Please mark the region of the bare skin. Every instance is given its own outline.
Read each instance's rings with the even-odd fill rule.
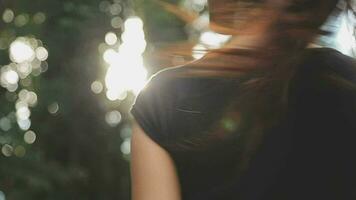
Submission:
[[[132,189],[132,200],[181,200],[180,189],[179,182],[174,163],[168,152],[161,147],[150,138],[147,135],[139,126],[140,125],[134,123],[131,144],[131,167]]]

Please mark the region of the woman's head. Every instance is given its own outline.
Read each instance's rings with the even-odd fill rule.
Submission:
[[[210,26],[213,30],[220,33],[232,35],[232,39],[219,50],[207,50],[208,54],[196,64],[206,67],[210,66],[216,70],[210,74],[216,75],[227,68],[229,71],[233,70],[239,76],[240,73],[248,72],[255,69],[262,70],[269,69],[269,67],[280,68],[285,68],[285,66],[292,66],[293,60],[298,60],[305,48],[315,40],[318,36],[330,33],[320,28],[325,23],[329,16],[341,11],[337,5],[341,2],[347,3],[351,5],[351,1],[345,0],[240,0],[208,0],[209,11],[211,19]],[[213,57],[218,58],[223,58],[219,64],[219,59],[205,59]],[[228,58],[229,62],[225,62]]]
[[[284,15],[288,15],[294,19],[292,20],[302,20],[309,17],[309,19],[315,20],[315,17],[322,21],[326,16],[330,15],[335,8],[339,0],[208,0],[208,4],[210,16],[210,19],[212,23],[212,28],[220,28],[218,26],[224,27],[228,29],[241,29],[239,25],[243,22],[249,22],[249,20],[254,20],[253,17],[262,16],[263,13],[268,13],[272,11],[279,14]],[[270,20],[270,18],[265,18],[265,20]],[[324,16],[323,19],[319,18]]]
[[[324,23],[330,14],[334,11],[339,0],[208,0],[209,11],[210,15],[210,26],[212,30],[220,33],[232,35],[246,35],[265,33],[272,33],[280,39],[284,39],[293,38],[294,42],[297,39],[307,40],[311,40],[313,35],[315,36],[319,31],[320,26]]]
[[[259,57],[270,56],[274,54],[288,54],[297,55],[296,51],[303,50],[308,45],[317,39],[317,36],[329,34],[332,30],[321,30],[322,25],[326,22],[329,16],[335,14],[342,13],[343,9],[339,8],[338,3],[348,4],[350,9],[356,4],[356,0],[207,0],[210,19],[210,29],[216,32],[233,36],[231,40],[226,45],[219,49],[220,55],[239,55],[243,54],[258,55]],[[166,65],[170,65],[174,63],[174,58],[183,56],[186,61],[193,59],[191,49],[195,45],[190,43],[184,44],[180,43],[180,45],[169,45],[167,49],[157,52],[156,57]],[[159,0],[155,0],[166,9],[184,20],[188,23],[194,24],[197,15],[192,14],[170,4]],[[193,49],[193,53],[200,54],[210,53],[216,54],[216,47],[203,46],[205,48]],[[245,71],[250,65],[235,63],[230,63],[238,68],[243,67]],[[251,62],[254,67],[258,67],[262,64],[255,59]],[[209,59],[208,63],[202,63],[206,66],[212,63]],[[273,63],[263,62],[268,65],[273,65]],[[251,39],[254,44],[250,46]],[[266,60],[279,60],[269,58]],[[233,60],[237,61],[237,59],[231,58]],[[284,55],[281,57],[289,57]],[[217,67],[215,63],[213,67]],[[181,62],[178,64],[185,64]]]
[[[289,87],[298,66],[304,58],[304,51],[308,44],[313,41],[318,34],[327,34],[319,29],[337,7],[338,0],[208,0],[211,20],[211,27],[214,31],[235,36],[237,42],[232,44],[231,40],[226,46],[230,47],[225,51],[212,51],[214,58],[199,62],[196,68],[208,66],[213,63],[210,69],[214,69],[211,75],[216,75],[228,68],[228,75],[235,71],[241,79],[238,96],[227,108],[224,116],[238,121],[243,130],[243,135],[242,139],[244,144],[241,163],[242,167],[246,167],[251,157],[262,140],[266,130],[279,124],[288,110]],[[217,134],[224,130],[217,124],[216,129]],[[222,58],[219,66],[213,61]],[[252,40],[252,45],[244,40]],[[196,74],[204,74],[205,69]]]
[[[233,76],[237,75],[240,79],[239,84],[239,92],[237,99],[229,103],[224,115],[239,122],[243,129],[245,146],[243,150],[243,163],[247,164],[262,138],[265,130],[279,123],[288,109],[288,93],[290,84],[298,65],[304,58],[305,47],[319,34],[326,34],[319,30],[322,25],[333,12],[337,6],[338,0],[208,0],[211,20],[211,27],[214,31],[235,36],[224,47],[218,50],[208,50],[208,54],[197,62],[190,63],[175,75],[180,76]],[[223,131],[217,123],[216,133]],[[189,52],[178,48],[179,52]]]

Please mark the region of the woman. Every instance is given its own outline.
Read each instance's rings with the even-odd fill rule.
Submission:
[[[212,28],[217,31],[233,35],[232,39],[221,49],[209,51],[202,59],[183,66],[162,71],[154,76],[137,98],[131,112],[136,120],[133,130],[132,141],[132,200],[224,200],[237,199],[241,200],[294,199],[356,199],[356,134],[356,72],[354,60],[334,50],[322,48],[316,49],[307,48],[321,32],[319,28],[336,8],[338,0],[274,0],[234,1],[210,0],[209,4],[213,21]]]

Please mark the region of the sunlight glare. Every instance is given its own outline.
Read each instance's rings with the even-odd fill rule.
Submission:
[[[207,32],[203,32],[200,37],[200,41],[204,44],[207,45],[212,48],[217,48],[221,47],[221,45],[228,41],[231,37],[230,35],[225,35],[210,31],[205,31]]]
[[[141,19],[137,17],[131,17],[125,21],[124,26],[124,31],[121,37],[122,43],[117,50],[113,49],[108,49],[103,53],[103,58],[109,65],[106,75],[105,79],[105,83],[107,90],[106,94],[108,99],[113,101],[118,99],[122,100],[122,97],[124,97],[127,91],[132,91],[135,95],[142,89],[146,82],[147,76],[147,72],[144,65],[143,57],[143,53],[146,47],[146,43],[143,28],[143,23]]]
[[[341,17],[339,30],[338,31],[336,34],[336,41],[337,49],[343,53],[349,55],[349,56],[353,56],[352,54],[356,49],[356,39],[353,32],[354,32],[354,24],[355,24],[354,20],[352,26],[348,21],[347,15],[345,15]]]

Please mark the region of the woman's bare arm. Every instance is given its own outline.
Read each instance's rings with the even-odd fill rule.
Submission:
[[[181,200],[180,189],[179,183],[175,167],[173,161],[168,153],[161,147],[145,134],[145,133],[136,122],[133,127],[133,131],[131,143],[131,168],[132,190],[132,200]]]

